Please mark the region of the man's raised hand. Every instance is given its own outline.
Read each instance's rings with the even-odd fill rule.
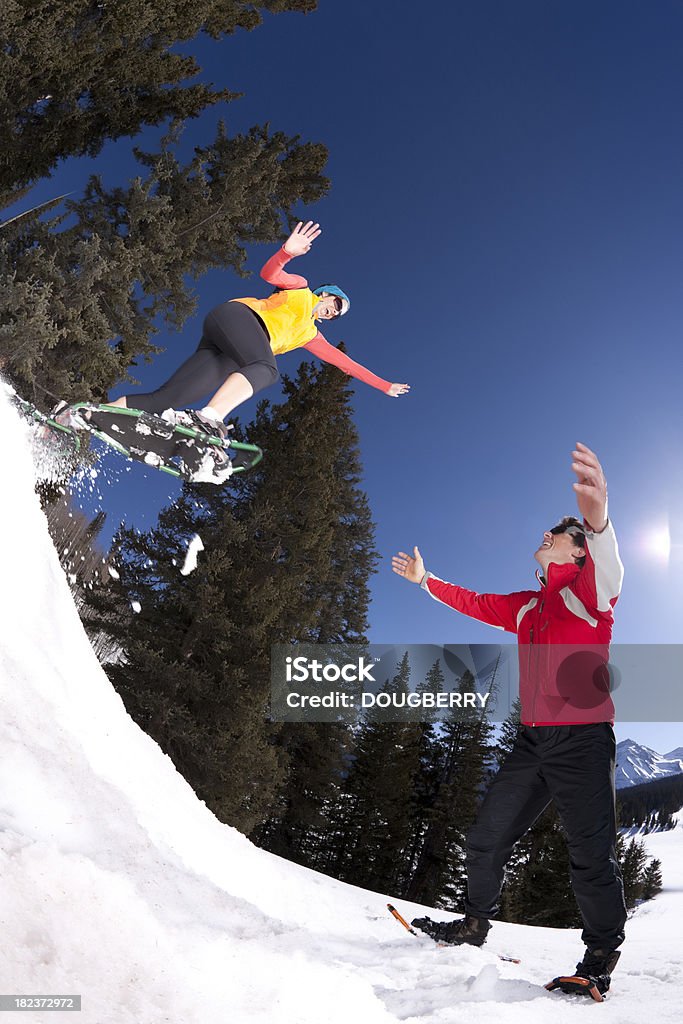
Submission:
[[[595,453],[582,443],[578,442],[576,448],[572,453],[572,470],[577,474],[577,481],[573,485],[577,498],[578,508],[585,521],[589,524],[595,532],[601,532],[607,524],[607,487],[605,477],[599,461]]]
[[[309,251],[315,239],[322,233],[318,223],[310,222],[299,222],[283,246],[286,252],[291,256],[299,256]]]
[[[397,574],[414,583],[420,583],[425,573],[425,569],[423,559],[416,545],[413,550],[413,556],[401,551],[396,555],[392,557],[392,570]]]

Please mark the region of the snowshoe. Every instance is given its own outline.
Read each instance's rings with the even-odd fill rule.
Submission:
[[[477,946],[483,946],[490,928],[490,923],[487,919],[472,917],[467,914],[464,918],[451,922],[434,922],[428,917],[414,919],[411,923],[413,927],[418,929],[428,935],[438,944],[451,945],[458,945],[467,944]]]
[[[583,959],[576,967],[576,974],[569,976],[558,976],[544,986],[547,990],[552,991],[558,989],[566,994],[578,994],[588,996],[597,1002],[602,1002],[611,985],[611,974],[620,956],[620,952],[616,950],[607,952],[597,949],[587,950]]]
[[[29,419],[38,424],[43,428],[40,432],[44,438],[57,437],[63,440],[67,440],[75,451],[80,450],[80,440],[74,426],[68,423],[63,423],[53,417],[53,413],[44,413],[32,403],[19,397],[14,390],[10,388],[10,395],[17,408]],[[66,403],[60,403],[63,407]]]
[[[233,473],[243,472],[255,466],[262,458],[262,451],[255,445],[229,440],[224,436],[217,436],[219,432],[207,433],[208,423],[201,426],[186,413],[169,410],[160,415],[119,407],[86,403],[76,403],[59,411],[59,420],[69,417],[70,429],[86,431],[105,443],[123,456],[141,461],[162,471],[192,482],[224,483]]]
[[[391,904],[387,904],[387,908],[393,917],[413,936],[417,936],[417,933],[394,906]],[[439,925],[427,918],[422,918],[413,920],[413,924],[422,927],[426,922],[438,929]],[[502,961],[511,962],[517,964],[521,962],[518,958],[497,953],[495,955]],[[436,945],[442,947],[452,943],[444,943],[436,939]],[[429,934],[424,927],[425,934]]]

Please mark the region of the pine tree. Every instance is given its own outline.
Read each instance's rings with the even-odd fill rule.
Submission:
[[[676,774],[656,781],[642,784],[617,791],[617,801],[619,820],[623,827],[636,826],[643,826],[648,817],[655,814],[656,827],[668,829],[674,826],[673,816],[680,809],[683,802],[683,774]]]
[[[129,380],[128,367],[158,351],[152,340],[162,323],[179,329],[195,308],[196,298],[188,285],[212,268],[227,267],[242,276],[247,243],[279,240],[294,203],[315,201],[325,193],[329,182],[320,174],[326,158],[326,149],[260,127],[230,139],[221,125],[212,144],[196,151],[191,161],[181,166],[174,154],[175,134],[165,137],[157,153],[136,153],[147,173],[125,188],[105,189],[98,178],[92,178],[81,200],[66,202],[67,213],[21,219],[0,235],[0,361],[23,396],[36,398],[46,408],[54,404],[54,395],[70,400],[103,400],[115,382]],[[197,337],[187,341],[187,354],[197,346]],[[234,288],[226,281],[226,293]]]
[[[344,725],[332,723],[302,722],[283,724],[275,734],[276,749],[283,755],[287,768],[282,786],[265,822],[252,832],[251,837],[259,846],[277,855],[321,871],[328,870],[333,838],[333,823],[341,796],[348,730]]]
[[[57,3],[5,0],[0,8],[0,37],[3,42],[0,81],[0,206],[5,205],[27,184],[49,174],[57,162],[70,156],[97,155],[106,140],[135,135],[143,126],[196,116],[209,105],[234,98],[235,94],[191,81],[200,70],[194,58],[171,50],[175,44],[191,40],[201,32],[217,40],[240,29],[251,30],[261,22],[261,11],[314,11],[317,0],[211,0],[116,0],[115,4],[90,0],[61,0]]]
[[[498,752],[498,763],[502,763],[503,759],[511,752],[516,741],[519,729],[521,716],[521,701],[518,696],[513,703],[508,714],[502,724],[499,732],[497,744]]]
[[[517,845],[506,871],[506,880],[501,899],[501,920],[550,927],[580,927],[581,919],[571,886],[569,854],[565,837],[556,809],[551,804]]]
[[[416,724],[416,746],[418,765],[413,777],[412,794],[413,813],[409,841],[406,851],[401,891],[391,889],[398,895],[402,895],[409,887],[418,863],[430,812],[438,790],[439,766],[439,744],[437,732],[437,722],[441,712],[438,708],[422,708],[421,716],[422,721]],[[419,682],[415,689],[418,695],[430,694],[436,696],[443,693],[445,677],[440,658],[429,667],[424,679]]]
[[[75,507],[68,496],[60,497],[46,506],[46,516],[49,530],[62,565],[73,588],[90,585],[100,578],[105,563],[104,552],[96,541],[106,522],[106,513],[100,510],[91,520]]]
[[[627,842],[623,835],[619,835],[617,843],[617,854],[620,864],[624,888],[624,895],[627,908],[632,909],[639,900],[643,898],[644,880],[647,859],[647,855],[644,844],[634,836]]]
[[[416,811],[415,782],[420,770],[420,743],[422,732],[420,723],[406,721],[402,710],[371,707],[356,732],[349,761],[349,767],[334,824],[335,848],[328,858],[329,872],[353,884],[401,893],[408,873],[412,833]],[[386,681],[380,692],[401,695],[410,692],[410,662],[407,650],[397,665],[395,674]]]
[[[433,802],[426,815],[426,821],[420,851],[407,895],[415,901],[446,907],[458,907],[466,891],[465,840],[467,831],[474,819],[492,754],[490,743],[492,727],[485,711],[453,709],[437,729],[432,774]],[[458,693],[474,693],[474,677],[467,671],[459,682]]]
[[[416,687],[416,693],[420,695],[430,694],[436,697],[444,691],[445,675],[441,664],[441,660],[437,659],[430,667],[425,676],[424,680],[420,681]],[[433,723],[439,718],[439,708],[425,708],[422,719],[426,722]]]
[[[642,899],[647,900],[651,899],[662,891],[663,883],[661,868],[661,863],[657,858],[652,858],[645,867],[643,875]]]
[[[396,895],[404,895],[410,883],[425,826],[424,819],[433,798],[435,767],[435,731],[433,720],[438,712],[427,709],[422,715],[423,721],[415,721],[415,709],[395,707],[385,709],[372,707],[357,730],[349,754],[349,767],[341,794],[324,868],[329,873],[356,884],[381,888]],[[398,701],[410,692],[410,662],[407,650],[397,664],[395,674],[386,680],[380,692],[394,695]],[[443,692],[444,670],[438,659],[414,689],[418,694]]]
[[[270,649],[273,643],[360,641],[364,635],[369,597],[367,583],[376,561],[367,499],[359,488],[360,470],[356,433],[351,421],[346,378],[337,370],[302,364],[295,381],[285,379],[286,403],[275,407],[262,403],[249,435],[267,452],[263,463],[231,488],[186,488],[183,498],[160,515],[158,528],[144,535],[122,530],[118,563],[121,580],[113,583],[122,613],[118,633],[124,656],[110,671],[131,715],[156,739],[199,794],[221,819],[251,833],[287,805],[286,785],[295,796],[316,752],[309,748],[296,779],[296,746],[281,740],[282,727],[269,721]],[[300,808],[304,818],[330,797],[330,764],[323,758],[324,771],[312,772],[305,784],[312,801]],[[206,549],[194,573],[183,578],[177,571],[188,536],[199,532]],[[140,602],[141,613],[132,616],[124,610],[132,598]],[[306,829],[289,818],[288,827]],[[289,802],[294,817],[298,812],[293,798]]]

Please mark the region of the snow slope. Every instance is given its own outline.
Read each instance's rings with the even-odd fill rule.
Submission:
[[[0,508],[3,575],[0,662],[3,713],[0,719],[0,990],[8,994],[82,994],[83,1010],[75,1019],[88,1024],[261,1024],[382,1024],[397,1021],[419,1024],[506,1022],[577,1021],[583,1013],[599,1013],[602,1022],[640,1022],[645,1001],[656,1000],[658,1020],[674,1022],[680,1015],[681,956],[676,938],[683,913],[683,831],[646,837],[663,862],[667,892],[635,913],[611,1000],[601,1007],[545,992],[541,983],[572,966],[582,951],[577,933],[500,924],[494,928],[488,949],[438,949],[430,940],[412,938],[385,913],[386,898],[339,883],[255,849],[242,835],[216,821],[157,747],[129,718],[88,645],[33,490],[34,476],[27,428],[0,394],[4,492]],[[62,1019],[63,1013],[22,1013],[22,1024]],[[520,967],[497,960],[495,951],[521,956]],[[400,908],[408,918],[424,909],[400,902]]]

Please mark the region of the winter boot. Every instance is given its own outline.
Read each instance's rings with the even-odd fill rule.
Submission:
[[[90,418],[88,413],[81,410],[76,413],[66,401],[61,400],[54,406],[49,415],[51,419],[61,426],[69,428],[73,430],[83,429],[87,424],[87,420]]]
[[[575,974],[570,976],[559,976],[545,986],[550,991],[559,988],[562,992],[570,994],[576,993],[588,995],[596,1001],[603,1001],[605,995],[610,987],[612,973],[620,957],[620,950],[587,949],[582,961],[577,964]]]
[[[463,918],[452,922],[434,922],[428,917],[412,920],[412,925],[427,934],[437,943],[458,945],[465,944],[480,946],[484,945],[491,923],[485,918],[478,918],[467,915]]]
[[[228,432],[228,426],[221,420],[212,418],[198,410],[188,409],[183,411],[190,421],[190,425],[210,436],[224,440]]]

